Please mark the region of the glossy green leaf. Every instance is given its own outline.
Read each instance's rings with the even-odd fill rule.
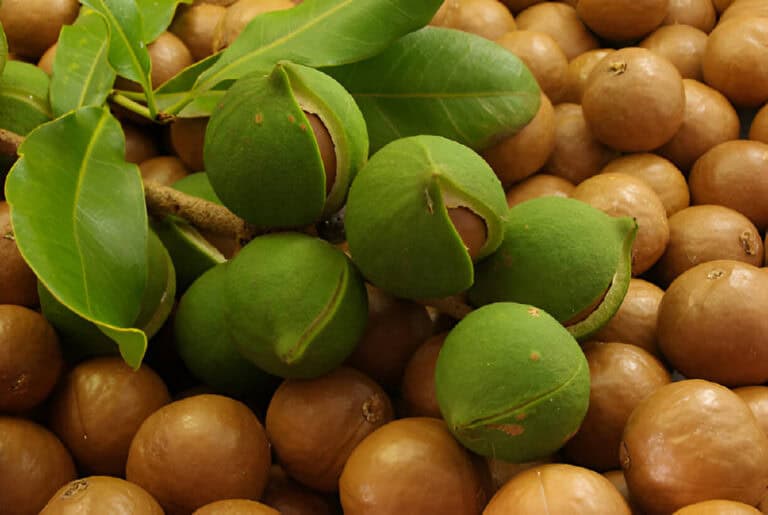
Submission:
[[[443,136],[479,150],[501,137],[516,132],[532,119],[539,107],[540,93],[536,80],[519,58],[495,43],[473,34],[447,29],[427,27],[401,39],[380,54],[368,60],[325,71],[334,77],[353,95],[365,116],[373,151],[398,138],[423,134]]]
[[[140,12],[143,20],[143,40],[148,43],[154,41],[161,33],[165,31],[170,24],[174,16],[178,4],[182,3],[189,4],[193,0],[136,0]]]
[[[200,76],[194,88],[195,92],[208,91],[224,80],[235,80],[252,72],[268,72],[281,59],[314,67],[339,65],[367,58],[380,52],[398,38],[427,24],[441,4],[440,0],[319,0],[305,1],[292,9],[264,13],[254,18],[231,46],[226,49],[216,63]],[[191,93],[170,110],[176,113],[195,96]]]
[[[83,4],[95,10],[104,16],[110,29],[109,52],[109,61],[119,75],[142,85],[151,117],[156,114],[156,109],[150,77],[150,57],[143,36],[144,32],[142,18],[136,0],[80,0]]]
[[[0,22],[0,74],[2,74],[7,58],[8,50],[7,39],[5,35],[4,30]]]
[[[84,107],[40,127],[29,135],[19,149],[20,157],[7,178],[5,190],[12,214],[12,223],[17,244],[23,256],[40,280],[56,299],[78,315],[99,325],[101,330],[117,341],[123,356],[131,366],[138,366],[146,348],[146,336],[141,330],[131,328],[140,311],[147,278],[147,220],[140,174],[137,167],[124,161],[125,140],[119,123],[106,108]]]
[[[109,43],[109,31],[105,20],[102,15],[94,11],[89,10],[81,13],[74,25],[63,27],[58,42],[58,50],[54,61],[50,95],[52,109],[55,115],[59,116],[71,110],[86,106],[100,106],[104,104],[114,82],[116,75],[108,61]]]
[[[25,135],[42,123],[49,121],[52,117],[48,99],[49,78],[46,73],[36,66],[18,61],[8,61],[0,81],[0,127],[22,135]]]

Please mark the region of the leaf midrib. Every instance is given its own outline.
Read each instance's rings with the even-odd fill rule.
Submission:
[[[95,71],[99,68],[105,53],[108,54],[108,45],[106,39],[99,48],[98,52],[97,52],[88,72],[84,87],[82,89],[75,108],[78,108],[84,106],[86,96],[90,89],[90,87],[93,83],[93,79],[96,75]]]

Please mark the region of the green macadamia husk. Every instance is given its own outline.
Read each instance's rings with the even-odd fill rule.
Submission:
[[[473,305],[480,306],[495,302],[516,302],[536,305],[567,326],[577,338],[588,336],[604,325],[618,309],[628,288],[631,277],[631,247],[638,225],[629,217],[612,217],[580,201],[561,197],[543,197],[521,203],[510,209],[504,227],[504,241],[495,252],[476,266],[475,281],[467,296]]]
[[[227,290],[225,315],[229,332],[241,354],[267,372],[283,377],[317,377],[339,366],[353,350],[363,333],[367,322],[367,297],[362,277],[345,254],[325,241],[298,233],[276,233],[255,238],[227,263]]]
[[[187,367],[193,375],[215,389],[234,395],[258,392],[270,383],[270,376],[242,356],[238,350],[229,330],[225,315],[227,290],[225,285],[226,269],[225,265],[217,265],[202,274],[182,296],[174,320],[174,335],[177,351]]]
[[[277,65],[269,75],[251,74],[235,82],[212,114],[206,130],[204,153],[205,168],[213,188],[224,204],[235,213],[255,225],[267,228],[288,228],[310,224],[337,211],[343,206],[350,182],[368,158],[368,139],[365,121],[352,96],[332,78],[310,67],[284,62]],[[317,115],[330,133],[336,154],[337,167],[333,187],[326,197],[325,172],[318,144],[304,111]]]
[[[352,259],[366,278],[376,286],[397,296],[408,298],[426,298],[456,294],[471,286],[473,279],[473,261],[448,215],[448,207],[465,207],[484,220],[486,228],[486,241],[480,251],[480,258],[492,253],[501,243],[503,221],[508,210],[501,183],[486,162],[474,151],[456,142],[437,136],[416,136],[393,141],[374,154],[352,184],[345,212],[345,227]]]
[[[435,376],[436,394],[442,415],[451,431],[464,446],[481,455],[518,463],[541,459],[554,453],[576,432],[586,413],[589,399],[590,379],[587,361],[577,342],[565,328],[546,312],[534,306],[514,303],[495,303],[477,309],[457,324],[448,335],[438,357]]]

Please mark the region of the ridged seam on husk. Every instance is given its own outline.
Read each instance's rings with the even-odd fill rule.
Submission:
[[[613,316],[620,306],[628,290],[631,277],[632,261],[632,249],[638,228],[636,221],[628,217],[615,218],[617,224],[631,224],[624,238],[617,268],[610,285],[601,303],[584,320],[565,327],[577,340],[583,341],[596,332]]]

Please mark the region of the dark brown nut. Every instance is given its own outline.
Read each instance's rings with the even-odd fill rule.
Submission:
[[[643,180],[656,192],[663,204],[668,217],[682,209],[688,207],[690,203],[690,197],[685,176],[672,162],[655,154],[641,153],[623,156],[613,160],[602,169],[600,173],[621,173],[634,176]]]
[[[188,170],[182,161],[178,157],[172,156],[158,156],[142,162],[139,166],[143,180],[147,181],[156,182],[165,186],[171,186],[173,183],[189,174]]]
[[[20,418],[0,417],[0,506],[4,515],[36,515],[60,487],[76,477],[75,467],[67,450],[54,434],[38,424]]]
[[[687,270],[698,264],[719,259],[725,259],[741,261],[758,267],[762,265],[764,256],[763,242],[757,229],[748,218],[730,208],[714,205],[690,206],[669,218],[670,239],[664,254],[654,267],[654,276],[664,285],[670,284],[674,279]]]
[[[338,489],[338,482],[347,459],[358,444],[369,434],[393,419],[393,408],[387,395],[375,382],[356,370],[344,367],[340,367],[329,374],[315,379],[306,380],[288,379],[273,394],[266,416],[266,429],[280,464],[291,477],[315,490],[333,492]]]
[[[169,30],[181,39],[187,47],[195,61],[202,60],[213,53],[213,41],[216,27],[227,11],[224,6],[207,3],[202,3],[190,6],[181,6]]]
[[[125,154],[126,161],[137,165],[159,154],[158,146],[152,136],[146,131],[127,121],[122,121],[122,127],[125,137],[125,143],[126,147]]]
[[[586,416],[575,436],[567,442],[563,450],[566,455],[576,464],[596,470],[606,470],[619,468],[619,447],[625,425],[634,408],[646,397],[662,386],[670,382],[670,374],[658,359],[637,346],[623,343],[607,343],[589,342],[582,347],[589,363],[591,385],[589,406]]]
[[[517,133],[482,151],[481,155],[493,169],[503,186],[507,187],[525,179],[540,169],[548,159],[555,146],[555,125],[554,110],[549,99],[542,93],[540,106],[538,112],[530,122]]]
[[[273,11],[289,9],[295,6],[290,0],[238,0],[228,7],[226,12],[217,25],[214,33],[212,50],[216,52],[232,44],[251,20],[257,16],[264,13]]]
[[[561,2],[544,2],[528,7],[517,15],[516,20],[519,29],[545,32],[551,36],[565,53],[568,60],[572,60],[583,53],[597,48],[599,44],[597,39],[587,28],[577,14],[574,7],[575,1],[571,5]]]
[[[657,357],[661,356],[657,341],[657,328],[658,310],[664,291],[653,283],[637,278],[632,278],[627,292],[617,312],[611,319],[593,338],[598,341],[609,342],[621,342],[635,345]]]
[[[205,167],[203,159],[203,149],[206,129],[208,122],[208,118],[185,118],[178,119],[170,126],[170,140],[173,150],[190,170],[194,172],[204,171]]]
[[[152,515],[164,515],[163,510],[154,498],[147,492],[137,485],[116,477],[104,476],[92,476],[72,481],[61,487],[47,503],[39,515],[99,515],[109,513],[121,514]]]
[[[43,402],[52,391],[63,371],[64,365],[58,338],[53,328],[41,314],[21,306],[0,304],[0,412],[22,412],[33,408]]]
[[[429,417],[442,418],[435,392],[435,373],[437,358],[448,333],[442,333],[431,337],[422,344],[412,356],[405,370],[401,387],[401,392],[408,416],[419,417]]]
[[[68,447],[81,468],[91,474],[104,475],[123,475],[131,441],[145,419],[171,400],[163,380],[151,369],[144,365],[135,372],[118,357],[104,357],[82,362],[68,373],[53,399],[51,406],[51,428]]]
[[[768,333],[768,317],[764,316],[768,308],[768,273],[761,269],[738,261],[718,260],[697,265],[680,275],[666,290],[659,309],[658,328],[659,344],[663,354],[684,377],[705,379],[731,386],[755,385],[768,381],[768,348],[765,344],[765,338]]]
[[[56,53],[57,47],[57,43],[55,43],[45,51],[38,61],[37,66],[47,73],[50,77],[53,73],[53,65]]]
[[[575,57],[569,62],[565,80],[565,91],[563,95],[562,102],[581,104],[583,94],[589,75],[597,63],[614,50],[610,49],[594,49],[585,52]]]
[[[0,201],[0,263],[3,263],[0,267],[0,304],[13,304],[32,307],[38,305],[37,278],[23,258],[15,242],[11,225],[9,205],[4,201]]]
[[[568,198],[576,187],[566,179],[552,175],[546,174],[536,174],[515,185],[507,191],[506,195],[507,203],[510,208],[524,201],[545,196],[556,196]]]
[[[400,513],[449,513],[453,515],[480,514],[485,503],[486,497],[479,474],[468,452],[456,442],[443,421],[432,418],[407,418],[394,421],[378,429],[357,446],[348,460],[341,477],[339,487],[341,502],[345,515],[378,515]]]
[[[751,220],[759,230],[764,231],[768,226],[768,152],[768,144],[755,141],[736,140],[719,144],[711,149],[696,161],[689,176],[689,187],[693,204],[716,204],[731,208],[741,213]]]
[[[247,499],[259,498],[265,487],[271,462],[268,443],[263,426],[246,405],[229,398],[216,395],[198,395],[171,403],[158,410],[145,420],[131,443],[126,469],[126,479],[143,487],[160,503],[168,515],[187,514],[215,500],[240,498]]]
[[[752,122],[749,133],[749,139],[766,143],[768,143],[768,104],[758,111]]]
[[[669,0],[579,0],[576,8],[578,14],[585,24],[601,37],[616,41],[627,41],[641,38],[652,31],[661,24],[668,14]]]
[[[527,30],[517,30],[507,32],[494,41],[519,57],[532,73],[543,93],[555,104],[560,102],[565,91],[565,83],[568,66],[568,59],[555,40],[544,32]]]
[[[664,386],[645,399],[633,412],[625,428],[621,450],[622,465],[631,496],[648,515],[667,514],[690,504],[711,499],[728,499],[755,505],[763,498],[768,487],[768,439],[759,426],[748,407],[735,393],[720,385],[703,380],[684,380]]]
[[[332,515],[332,509],[329,503],[317,493],[291,479],[279,465],[273,465],[270,470],[269,479],[261,501],[265,504],[277,510],[283,515]]]
[[[162,33],[151,43],[147,47],[152,65],[150,78],[153,88],[158,87],[176,75],[185,68],[193,64],[194,60],[189,50],[182,40],[174,34],[166,31]]]
[[[77,17],[80,6],[78,0],[4,0],[0,9],[0,19],[8,42],[9,50],[24,57],[36,60],[52,45],[56,42],[63,25],[71,24]]]
[[[738,114],[728,100],[718,91],[696,80],[684,79],[683,82],[686,96],[685,111],[681,127],[667,143],[658,149],[659,153],[673,162],[682,170],[687,172],[699,157],[715,146],[726,141],[738,139],[740,132],[740,126]]]

